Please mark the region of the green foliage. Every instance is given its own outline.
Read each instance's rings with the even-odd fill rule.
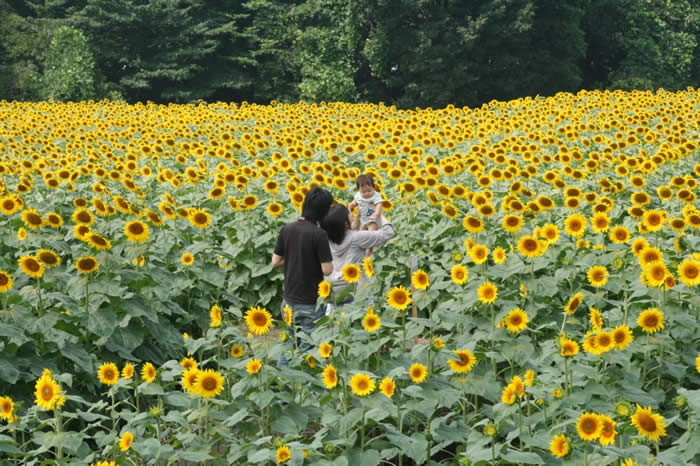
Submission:
[[[65,26],[59,26],[53,33],[53,37],[47,51],[44,65],[45,69],[40,81],[39,94],[42,99],[73,100],[87,100],[95,96],[95,63],[86,38],[81,31]]]

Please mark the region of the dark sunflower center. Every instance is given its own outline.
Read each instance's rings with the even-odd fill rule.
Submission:
[[[597,425],[595,421],[590,419],[587,419],[582,422],[581,428],[583,432],[589,435],[595,432]]]
[[[36,261],[32,259],[26,261],[25,265],[30,271],[35,272],[39,270],[40,268],[40,264]]]
[[[522,317],[519,315],[515,315],[511,317],[510,320],[511,325],[517,326],[521,324],[522,322]]]
[[[254,323],[258,326],[265,326],[267,323],[267,318],[264,314],[260,313],[256,313],[255,315],[254,313],[253,319]]]
[[[656,327],[658,323],[658,317],[654,315],[650,315],[652,316],[647,316],[644,321],[645,326],[648,327]]]
[[[638,423],[645,431],[650,432],[655,432],[657,425],[653,418],[651,416],[644,414],[640,415],[642,416],[638,416]]]
[[[0,286],[6,286],[9,282],[9,278],[8,276],[4,274],[0,274]]]
[[[202,382],[201,386],[208,391],[214,390],[215,389],[217,384],[215,379],[210,377],[211,378],[205,378]]]
[[[46,401],[50,400],[53,396],[53,388],[48,385],[44,385],[44,386],[41,391],[42,396],[45,401]]]
[[[143,226],[139,223],[134,223],[129,226],[129,230],[132,234],[137,235],[141,235],[144,231]]]

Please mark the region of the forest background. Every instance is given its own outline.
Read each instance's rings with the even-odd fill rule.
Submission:
[[[250,101],[256,103],[310,101],[379,102],[405,107],[477,106],[492,99],[506,100],[527,95],[546,95],[581,89],[680,89],[700,83],[700,0],[306,0],[251,0],[247,1],[205,0],[0,0],[0,100],[96,100],[105,98],[136,102]]]

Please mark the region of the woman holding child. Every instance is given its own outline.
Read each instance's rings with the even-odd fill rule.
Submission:
[[[380,207],[368,213],[367,217],[373,217],[370,222],[374,223],[374,228],[358,230],[352,228],[354,218],[346,206],[338,204],[332,207],[320,223],[321,228],[325,230],[328,236],[332,256],[333,272],[327,279],[331,283],[335,296],[339,296],[350,284],[342,279],[342,270],[345,265],[350,264],[361,265],[366,256],[366,252],[389,241],[396,234],[393,226],[384,215]],[[358,282],[358,286],[369,281],[363,273]],[[346,303],[352,301],[352,295],[342,302]],[[377,229],[377,220],[381,221],[381,228]]]

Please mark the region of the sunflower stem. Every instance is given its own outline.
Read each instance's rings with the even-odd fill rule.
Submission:
[[[57,436],[60,438],[61,436],[63,426],[59,407],[54,410],[55,414],[55,428]],[[62,459],[63,455],[63,443],[59,442],[57,446],[56,459]]]
[[[565,374],[565,391],[567,396],[569,395],[570,391],[569,383],[568,370],[568,360],[565,356],[564,358]]]
[[[89,276],[86,276],[85,297],[85,312],[88,313],[89,311]]]
[[[44,315],[44,311],[42,298],[41,293],[41,277],[37,278],[37,288],[38,300],[39,304],[38,313],[40,317]]]
[[[364,400],[363,400],[361,404],[362,404],[362,411],[361,432],[361,451],[364,452],[365,442],[365,416],[366,408]]]
[[[523,449],[522,425],[522,401],[519,395],[518,396],[518,414],[519,436],[519,450],[522,451]]]
[[[404,313],[402,317],[402,331],[403,335],[402,344],[402,350],[405,354],[406,350],[406,314]]]

